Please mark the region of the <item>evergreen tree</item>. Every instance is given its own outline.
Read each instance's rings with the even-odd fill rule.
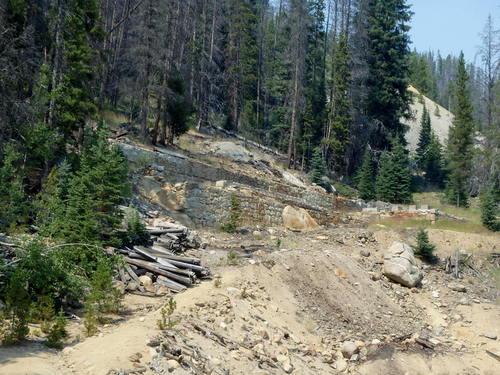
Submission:
[[[15,164],[19,162],[20,154],[16,152],[13,145],[9,143],[4,151],[3,160],[0,165],[0,231],[5,231],[12,225],[16,224],[20,220],[26,218],[29,206],[23,189],[22,178]]]
[[[321,178],[325,175],[326,167],[324,159],[322,155],[321,150],[318,146],[313,150],[313,154],[311,162],[310,181],[319,185],[323,184]]]
[[[500,189],[497,182],[497,186],[491,187],[484,192],[481,196],[481,221],[484,226],[489,229],[493,231],[500,231],[499,206],[500,208]]]
[[[428,182],[432,185],[440,187],[442,185],[444,176],[444,163],[443,156],[442,147],[437,136],[432,131],[430,141],[424,162],[423,169],[425,172],[425,177]]]
[[[468,206],[468,179],[471,173],[472,168],[471,164],[473,149],[473,134],[474,130],[473,119],[473,110],[469,95],[468,82],[469,80],[465,65],[464,55],[461,53],[459,59],[457,76],[455,82],[455,97],[456,105],[454,109],[455,116],[452,125],[449,130],[448,143],[448,168],[449,172],[448,179],[446,186],[446,195],[448,202],[457,206]]]
[[[97,108],[95,97],[97,88],[96,78],[97,74],[98,51],[94,48],[92,43],[102,38],[102,31],[99,26],[99,14],[100,8],[98,0],[68,0],[68,14],[64,20],[63,30],[65,71],[63,75],[61,84],[56,88],[53,94],[56,98],[56,124],[67,140],[72,137],[74,132],[79,131],[77,142],[81,145],[83,141],[84,129],[87,120],[96,114]]]
[[[418,142],[416,150],[417,158],[416,157],[417,166],[420,170],[424,169],[427,158],[427,154],[429,150],[429,146],[431,141],[431,132],[432,132],[430,116],[428,110],[424,104],[420,125],[421,125]]]
[[[408,203],[412,201],[411,192],[411,173],[408,156],[406,151],[400,140],[397,137],[394,143],[392,152],[383,152],[380,162],[380,167],[376,182],[376,191],[377,199],[393,203]]]
[[[41,197],[39,205],[41,209],[37,219],[44,234],[70,242],[101,243],[109,242],[113,235],[113,231],[121,224],[122,214],[118,207],[129,195],[129,186],[127,180],[127,167],[125,158],[116,146],[110,146],[106,139],[103,135],[99,135],[95,141],[85,147],[80,162],[79,168],[73,173],[68,173],[66,166],[62,166],[54,173]]]
[[[35,203],[36,213],[36,225],[40,228],[40,232],[43,236],[52,237],[56,237],[65,219],[65,215],[68,196],[69,183],[72,177],[71,165],[65,159],[60,165],[53,168],[49,174],[44,186]]]
[[[304,82],[304,91],[305,109],[302,116],[302,131],[299,142],[304,161],[311,157],[313,150],[319,143],[324,126],[326,97],[325,82],[324,55],[325,25],[325,0],[311,0],[307,2],[307,19]]]
[[[358,174],[357,179],[358,179],[357,188],[359,192],[359,197],[365,201],[372,200],[375,198],[374,177],[373,163],[371,153],[369,149],[367,148],[364,153],[363,162]]]
[[[243,111],[245,108],[245,117],[247,121],[252,117],[255,112],[255,100],[257,96],[256,88],[257,88],[258,65],[259,51],[257,43],[257,8],[255,0],[248,1],[240,0],[229,0],[227,5],[228,17],[228,26],[225,67],[225,79],[228,92],[227,97],[227,107],[228,123],[227,127],[240,130],[244,130],[249,134],[251,130],[248,123],[243,125],[242,120]]]
[[[377,149],[385,149],[390,147],[389,138],[403,135],[406,127],[399,120],[408,113],[411,98],[407,90],[408,84],[408,62],[410,37],[408,33],[410,29],[409,23],[412,13],[405,0],[369,0],[368,5],[368,28],[367,32],[368,40],[368,77],[367,81],[368,91],[366,106],[368,116],[371,120],[382,124],[372,135],[370,143]]]
[[[434,253],[437,247],[429,242],[428,233],[424,229],[420,229],[416,235],[416,245],[412,247],[414,251],[415,256],[427,261],[431,261],[434,260]]]
[[[345,153],[346,147],[349,143],[349,126],[352,120],[351,116],[350,87],[350,67],[349,69],[350,55],[345,33],[341,33],[335,49],[332,64],[332,96],[329,108],[327,129],[324,141],[329,166],[337,172],[343,172],[346,164],[346,157]]]

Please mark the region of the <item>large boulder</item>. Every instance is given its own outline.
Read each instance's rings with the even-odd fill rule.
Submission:
[[[409,245],[399,242],[394,242],[388,250],[388,251],[384,256],[384,263],[383,272],[388,278],[405,286],[410,287],[414,287],[422,280],[423,276],[415,260],[413,251]]]
[[[240,145],[233,142],[225,141],[215,142],[211,144],[211,149],[212,153],[218,156],[240,162],[247,163],[254,159],[254,156],[244,147]]]
[[[310,230],[319,228],[319,226],[313,218],[309,214],[305,209],[301,208],[295,208],[290,206],[286,206],[283,211],[282,216],[283,220],[283,224],[286,228],[294,230]]]

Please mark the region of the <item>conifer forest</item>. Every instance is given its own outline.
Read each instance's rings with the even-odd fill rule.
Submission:
[[[83,307],[87,332],[90,336],[97,325],[105,323],[103,313],[118,310],[121,301],[112,284],[122,258],[109,255],[101,249],[141,246],[149,243],[146,228],[136,207],[131,172],[127,158],[113,140],[109,118],[115,116],[126,119],[121,125],[135,142],[154,147],[178,150],[180,137],[189,132],[200,134],[230,134],[258,144],[284,156],[283,168],[307,175],[307,181],[359,201],[379,201],[397,204],[414,204],[414,193],[438,192],[444,204],[466,210],[477,200],[483,226],[492,232],[500,230],[500,31],[493,16],[484,20],[483,30],[470,30],[482,38],[476,56],[466,56],[460,51],[444,57],[439,51],[418,51],[411,46],[410,27],[414,13],[408,0],[0,0],[0,244],[15,236],[16,260],[0,259],[0,343],[19,343],[29,334],[28,323],[44,322],[49,344],[58,347],[66,334],[63,309],[72,304]],[[454,114],[446,139],[439,138],[430,119],[438,117],[440,107]],[[406,135],[411,121],[418,123],[419,133],[415,149],[410,150]],[[414,103],[424,103],[424,97],[437,105],[425,106],[417,119],[411,109]],[[234,201],[234,222],[240,218]]]

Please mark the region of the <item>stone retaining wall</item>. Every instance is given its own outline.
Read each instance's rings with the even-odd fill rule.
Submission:
[[[241,209],[241,224],[282,225],[282,210],[287,205],[304,208],[321,224],[334,221],[337,204],[336,197],[312,187],[306,189],[280,183],[274,183],[209,165],[176,153],[165,150],[160,153],[137,147],[133,144],[119,143],[120,147],[132,165],[139,166],[151,165],[153,169],[152,176],[141,177],[134,185],[139,195],[162,206],[166,211],[185,214],[197,226],[217,226],[226,220],[229,215],[232,195],[237,196]]]

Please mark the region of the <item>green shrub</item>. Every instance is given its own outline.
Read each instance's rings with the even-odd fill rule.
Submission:
[[[98,331],[99,318],[95,306],[91,303],[87,303],[85,307],[84,322],[84,331],[87,337],[89,337],[95,335]]]
[[[148,231],[146,231],[146,227],[140,216],[138,211],[135,209],[131,209],[127,216],[127,232],[128,242],[134,245],[146,245],[149,239]]]
[[[233,264],[237,264],[238,260],[238,258],[237,254],[234,250],[230,250],[227,255],[227,258],[228,264],[235,265]]]
[[[414,255],[426,261],[433,261],[435,258],[434,253],[436,249],[435,245],[431,244],[428,237],[428,233],[424,229],[420,229],[416,235],[416,245],[412,247],[414,251]]]
[[[223,232],[232,233],[236,232],[236,230],[239,224],[241,210],[239,200],[237,196],[234,193],[231,197],[231,204],[229,216],[226,222],[221,225],[221,229]]]
[[[168,329],[173,327],[180,322],[178,321],[180,320],[175,320],[171,318],[171,317],[175,311],[176,307],[176,301],[171,297],[170,297],[167,303],[161,310],[161,317],[162,318],[157,321],[157,325],[160,330],[163,330]]]
[[[0,316],[0,328],[1,340],[3,344],[10,345],[18,343],[25,339],[29,332],[28,322],[30,306],[31,302],[29,294],[26,288],[26,282],[23,273],[17,270],[11,276],[4,291],[5,307]]]
[[[66,325],[67,327],[67,322],[62,311],[62,309],[55,319],[53,323],[50,328],[47,338],[46,345],[52,348],[61,348],[63,343],[63,339],[67,336]]]
[[[94,273],[90,283],[91,285],[91,290],[87,298],[87,302],[96,306],[97,313],[118,313],[122,308],[121,304],[123,296],[112,286],[113,274],[113,267],[112,260],[106,260],[101,261],[98,265],[96,270]],[[99,321],[102,321],[102,317],[98,315]]]

